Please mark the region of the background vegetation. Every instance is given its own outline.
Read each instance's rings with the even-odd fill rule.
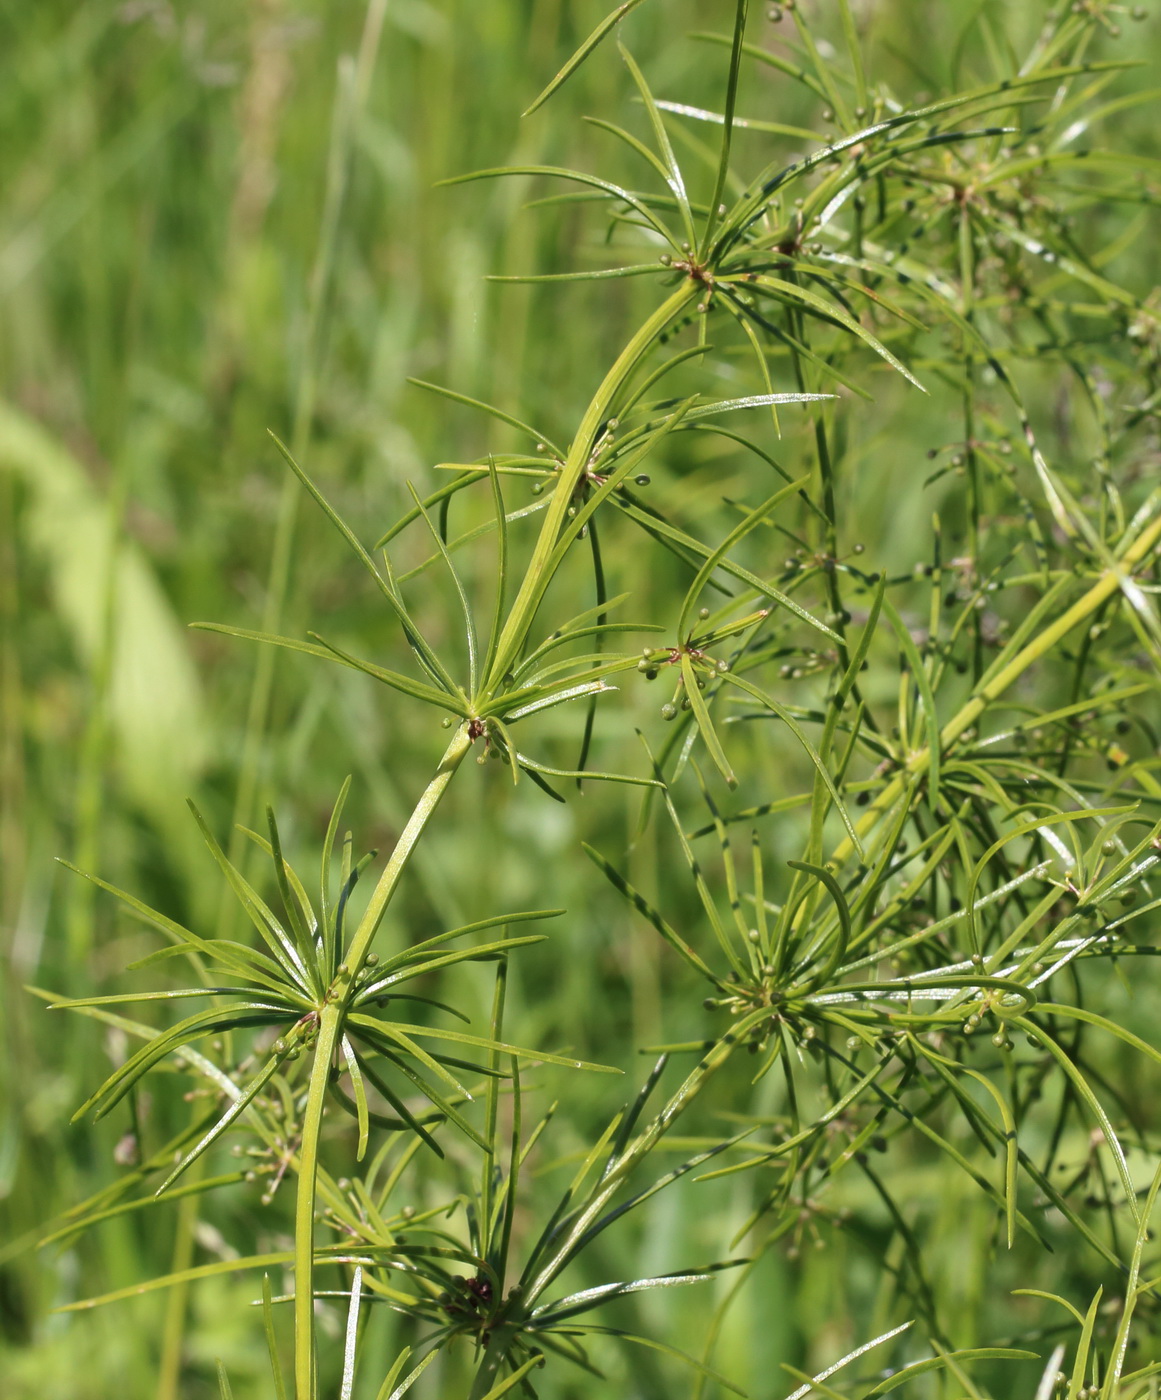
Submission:
[[[94,889],[52,862],[62,854],[194,927],[241,931],[181,798],[192,794],[219,838],[273,804],[289,858],[312,870],[336,792],[353,775],[347,818],[362,847],[388,848],[445,744],[439,727],[356,673],[185,628],[200,618],[301,636],[315,626],[355,653],[390,659],[403,645],[335,533],[301,498],[266,433],[274,428],[369,540],[439,481],[433,465],[513,449],[510,429],[407,384],[432,379],[568,436],[601,374],[657,295],[633,280],[561,287],[487,284],[485,275],[613,265],[602,224],[574,202],[520,212],[548,188],[527,178],[435,189],[436,180],[481,167],[550,163],[629,176],[631,157],[579,116],[632,114],[633,79],[610,45],[532,118],[518,115],[606,10],[603,3],[388,0],[375,34],[360,3],[11,3],[0,7],[0,828],[3,1037],[0,1077],[0,1388],[6,1396],[212,1395],[221,1357],[239,1398],[270,1393],[253,1278],[226,1276],[86,1314],[52,1309],[197,1261],[280,1247],[290,1230],[291,1191],[259,1216],[251,1183],[169,1212],[114,1218],[80,1239],[32,1249],[59,1214],[134,1165],[139,1136],[157,1145],[184,1120],[187,1078],[154,1078],[125,1113],[70,1127],[69,1117],[126,1050],[116,1031],[80,1017],[49,1016],[25,984],[79,996],[124,987],[123,968],[156,944]],[[703,916],[671,834],[656,820],[633,843],[640,800],[595,782],[560,806],[493,765],[457,784],[388,918],[389,937],[407,941],[505,909],[564,907],[547,941],[513,960],[507,1037],[622,1067],[636,1084],[648,1065],[635,1048],[705,1036],[704,1010],[662,943],[578,853],[583,839],[621,863],[689,938]],[[1039,1334],[1049,1352],[1061,1317],[1012,1287],[1049,1288],[1083,1308],[1108,1274],[1100,1257],[1068,1230],[1053,1233],[1054,1254],[1004,1250],[995,1203],[919,1138],[877,1139],[903,1216],[855,1181],[797,1220],[727,1316],[715,1358],[753,1396],[782,1395],[781,1362],[812,1372],[894,1324],[920,1314],[960,1348]],[[969,552],[961,385],[922,340],[906,358],[930,392],[924,398],[885,366],[863,375],[874,401],[851,400],[838,419],[843,557],[900,578],[932,563],[932,513],[940,513],[945,561]],[[1042,28],[1043,5],[875,0],[854,7],[875,78],[906,103],[992,81]],[[1085,496],[1107,440],[1073,373],[1080,358],[1100,404],[1110,364],[1155,368],[1160,336],[1150,311],[1115,316],[1089,287],[1091,335],[1029,337],[1020,347],[1018,379],[1045,454]],[[1136,306],[1157,309],[1155,104],[1126,102],[1101,118],[1110,145],[1136,156],[1095,200],[1071,173],[1051,198],[1072,207],[1069,237]],[[661,1193],[604,1243],[591,1282],[661,1273],[716,1259],[771,1186],[754,1172]],[[628,18],[623,31],[657,95],[720,110],[724,53],[688,35],[732,26],[734,3],[652,0]],[[738,110],[787,129],[738,133],[739,160],[755,170],[830,130],[824,101],[774,68],[745,66]],[[1158,706],[1151,691],[1098,722],[1082,719],[1071,742],[1125,787],[1156,796]],[[728,441],[676,448],[664,484],[686,519],[730,529],[751,468]],[[1157,1151],[1156,1067],[1109,1038],[1087,1051],[1086,1073],[1108,1088],[1144,1162]],[[762,773],[728,801],[738,809],[809,789],[812,769],[781,725],[730,726],[729,744]],[[593,1142],[615,1106],[606,1079],[541,1069],[532,1092],[567,1103],[542,1172]],[[1161,47],[1159,19],[1090,0],[1100,17],[1089,56],[1145,60],[1117,76],[1100,101],[1144,94]],[[609,1350],[607,1382],[554,1371],[540,1393],[671,1395],[698,1384],[667,1360]],[[698,1350],[729,1279],[635,1301],[625,1318]],[[642,772],[632,726],[663,743],[662,694],[626,679],[616,726],[597,718],[596,767]],[[1101,976],[1092,1003],[1145,1036],[1161,1021],[1161,994],[1145,958]],[[689,576],[626,539],[616,570],[648,617],[675,610]],[[1053,1149],[1078,1199],[1100,1208],[1110,1167],[1074,1114]],[[367,1398],[410,1333],[383,1313],[367,1336]],[[1144,500],[1159,459],[1149,436],[1118,460],[1133,508]],[[772,864],[802,854],[801,806],[760,828]],[[793,477],[811,467],[810,421],[785,418],[778,454]],[[575,715],[542,721],[542,748],[565,768],[575,763]],[[456,1001],[486,1025],[491,984],[466,974],[454,982]],[[431,1394],[462,1394],[467,1373],[452,1356],[424,1377]],[[450,613],[434,579],[417,604],[434,642]],[[1052,538],[1050,517],[1024,517],[1014,496],[1000,529]],[[985,414],[1019,446],[1019,421],[987,386]],[[750,38],[774,43],[785,21],[754,11]],[[810,686],[811,659],[787,650],[788,685]],[[824,42],[842,43],[834,16],[806,4]],[[884,673],[867,699],[886,713],[896,703]],[[695,162],[703,130],[688,123],[678,155]],[[709,820],[688,782],[687,828]],[[1043,682],[1066,705],[1071,671]],[[1046,318],[1063,291],[1037,288]],[[343,1310],[324,1314],[337,1350]],[[401,568],[426,557],[408,536]],[[1040,1367],[1011,1382],[1032,1394]],[[737,393],[755,389],[738,360]],[[806,709],[818,694],[787,690]]]

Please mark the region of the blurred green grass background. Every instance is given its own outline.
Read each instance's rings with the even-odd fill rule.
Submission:
[[[23,985],[101,991],[151,943],[52,859],[62,854],[200,927],[222,918],[219,886],[182,803],[192,794],[223,834],[237,809],[273,802],[293,852],[316,842],[344,774],[356,775],[350,814],[361,844],[384,847],[441,745],[439,729],[357,675],[279,655],[260,747],[246,741],[258,655],[240,642],[186,630],[198,618],[257,627],[268,604],[272,551],[293,520],[282,631],[317,628],[366,656],[388,656],[400,643],[323,520],[297,505],[266,430],[296,441],[309,471],[369,539],[386,527],[437,462],[467,460],[511,442],[504,428],[406,385],[412,374],[497,403],[563,435],[644,301],[632,282],[559,289],[487,285],[485,275],[613,263],[576,204],[523,213],[525,179],[439,190],[437,179],[480,166],[542,162],[621,172],[624,157],[579,115],[629,111],[629,79],[610,45],[534,118],[518,114],[607,8],[603,0],[388,0],[371,63],[363,3],[314,1],[5,0],[0,11],[0,951],[0,1394],[68,1400],[156,1394],[166,1303],[155,1296],[102,1314],[52,1315],[54,1305],[170,1268],[172,1214],[113,1223],[60,1252],[26,1249],[46,1222],[114,1176],[123,1122],[69,1127],[68,1119],[118,1049],[97,1026],[49,1018]],[[685,1008],[667,1009],[659,953],[575,855],[579,836],[622,845],[627,820],[618,793],[593,789],[564,810],[491,774],[453,794],[393,920],[399,929],[530,904],[574,910],[516,970],[519,1034],[561,1036],[592,1054],[682,1034]],[[922,492],[927,449],[955,437],[952,394],[918,402],[887,375],[876,375],[877,401],[851,419],[845,490],[870,560],[901,571],[925,556],[936,492]],[[860,1341],[838,1297],[861,1299],[859,1321],[874,1327],[877,1277],[867,1251],[769,1260],[756,1298],[731,1316],[732,1374],[772,1397],[777,1362],[828,1358]],[[980,19],[1021,41],[1042,19],[1041,4],[868,0],[857,7],[878,77],[907,101],[990,72]],[[624,27],[659,96],[719,106],[723,64],[688,31],[727,28],[734,8],[723,0],[650,0]],[[239,1399],[269,1393],[250,1283],[216,1283],[193,1294],[181,1396],[214,1395],[213,1358],[227,1361]],[[949,1191],[916,1153],[912,1199],[928,1201],[952,1258],[943,1284],[970,1331],[1005,1315],[986,1282],[990,1215],[956,1183]],[[622,1248],[629,1271],[663,1271],[710,1249],[750,1207],[747,1184],[666,1195]],[[820,113],[779,73],[747,70],[740,111],[791,125],[817,126]],[[251,1236],[242,1195],[208,1209],[197,1230],[199,1258],[225,1257]],[[741,461],[703,455],[688,461],[684,497],[715,511]],[[1136,237],[1105,271],[1144,297],[1160,279],[1156,237]],[[1057,451],[1084,456],[1083,435],[1048,378],[1031,403]],[[1146,60],[1117,90],[1146,86],[1161,51],[1157,18],[1133,27],[1131,56]],[[603,1084],[567,1086],[577,1134],[608,1115]],[[1118,121],[1117,145],[1156,150],[1148,105]],[[1087,233],[1106,244],[1135,216],[1115,208],[1091,211]],[[659,1395],[653,1362],[645,1359],[617,1393]],[[650,1308],[701,1326],[703,1303],[647,1300]],[[182,1081],[149,1108],[160,1123],[180,1117]],[[644,844],[633,857],[665,885],[664,850]],[[656,729],[656,697],[632,694],[642,727]],[[741,158],[764,156],[772,138],[745,134]],[[440,584],[427,582],[420,606],[440,616]],[[750,34],[761,41],[770,22],[756,5]],[[805,451],[789,425],[784,457]],[[566,1377],[552,1395],[587,1393]],[[1132,1014],[1161,1014],[1156,995]],[[602,752],[599,765],[640,760]]]

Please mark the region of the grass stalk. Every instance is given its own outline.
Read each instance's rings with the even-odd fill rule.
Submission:
[[[166,1298],[158,1379],[156,1394],[157,1400],[177,1400],[180,1395],[181,1374],[185,1335],[185,1326],[189,1287],[188,1283],[178,1283],[170,1290]],[[192,1265],[195,1245],[195,1229],[199,1214],[199,1195],[192,1193],[183,1197],[178,1208],[170,1271],[178,1275]],[[205,1161],[203,1157],[190,1168],[188,1183],[193,1184],[204,1175]]]
[[[335,263],[337,241],[349,178],[357,116],[365,103],[385,17],[385,0],[369,0],[357,59],[344,56],[338,65],[324,198],[317,245],[308,283],[306,315],[294,399],[290,446],[294,459],[305,459],[314,425],[323,348],[323,330]],[[243,854],[245,839],[236,828],[250,823],[257,798],[258,783],[278,656],[271,648],[259,648],[250,691],[229,853],[236,864]],[[294,544],[302,493],[299,481],[292,475],[283,476],[261,627],[268,633],[280,632],[291,583]],[[223,902],[221,917],[228,918],[234,903]]]

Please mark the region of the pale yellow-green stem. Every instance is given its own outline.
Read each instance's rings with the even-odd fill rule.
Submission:
[[[571,444],[531,558],[501,634],[490,676],[484,678],[485,693],[489,698],[512,665],[524,641],[548,581],[545,574],[576,489],[588,467],[595,439],[616,395],[663,330],[690,303],[705,293],[702,284],[690,278],[651,315],[625,346],[591,400]]]
[[[303,1124],[296,1215],[295,1284],[295,1371],[297,1400],[316,1400],[317,1384],[313,1305],[313,1246],[319,1140],[332,1063],[340,1039],[347,1002],[381,920],[415,846],[451,778],[471,746],[467,724],[461,724],[395,847],[345,954],[341,973],[320,1011]],[[593,396],[573,440],[525,574],[501,634],[490,676],[484,678],[485,695],[497,689],[522,647],[549,580],[550,562],[576,488],[588,467],[596,437],[617,395],[664,328],[704,291],[700,284],[690,278],[657,309],[631,338]]]
[[[342,1009],[338,1003],[327,1004],[321,1014],[310,1075],[300,1151],[295,1223],[295,1381],[297,1400],[314,1400],[317,1394],[316,1351],[314,1329],[314,1231],[319,1141],[331,1067],[342,1018]]]
[[[319,1139],[332,1065],[349,997],[378,927],[419,838],[452,777],[472,744],[467,725],[461,724],[395,846],[345,954],[340,974],[320,1012],[303,1123],[296,1215],[295,1284],[295,1371],[297,1400],[316,1400],[317,1384],[313,1305],[313,1245]],[[550,561],[575,490],[588,466],[596,437],[615,397],[664,328],[703,291],[691,278],[655,311],[625,346],[590,402],[574,438],[527,569],[501,635],[491,675],[484,680],[489,694],[502,680],[522,646],[547,584]]]
[[[940,732],[941,753],[973,724],[987,706],[1002,695],[1031,665],[1047,654],[1075,627],[1096,612],[1117,590],[1134,567],[1144,561],[1161,539],[1161,518],[1159,514],[1088,591],[1033,640],[1026,645],[970,698]],[[876,825],[883,813],[891,808],[907,785],[927,772],[931,761],[931,749],[926,746],[912,753],[897,776],[886,786],[855,826],[860,837]],[[848,858],[854,849],[847,836],[834,851],[833,859],[840,862]]]
[[[466,724],[460,725],[395,845],[344,956],[343,969],[320,1012],[301,1136],[295,1224],[295,1383],[297,1400],[316,1400],[317,1386],[313,1299],[314,1232],[319,1141],[333,1058],[339,1041],[349,998],[378,928],[416,844],[472,742]]]

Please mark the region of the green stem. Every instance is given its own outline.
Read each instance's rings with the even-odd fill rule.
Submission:
[[[460,724],[442,758],[435,774],[420,798],[395,846],[351,941],[344,960],[349,969],[349,976],[352,980],[361,967],[401,876],[423,831],[435,810],[454,774],[471,748],[472,742],[466,724]]]
[[[174,1284],[168,1294],[162,1337],[162,1344],[156,1400],[179,1400],[189,1282]],[[172,1274],[180,1274],[193,1264],[195,1233],[201,1197],[195,1192],[182,1198],[179,1208],[171,1264]],[[193,1183],[204,1176],[206,1158],[203,1154],[193,1165],[186,1180]]]
[[[1033,664],[1047,654],[1074,628],[1104,606],[1119,588],[1134,566],[1142,562],[1161,540],[1161,518],[1160,514],[1142,532],[1133,543],[1090,589],[1037,637],[1026,645],[963,705],[959,711],[943,728],[940,735],[940,751],[944,751],[972,725],[988,705],[998,698]],[[931,749],[925,747],[912,753],[902,770],[883,790],[855,827],[860,836],[870,830],[893,805],[907,785],[927,772],[931,763]],[[854,848],[847,836],[835,850],[833,860],[845,860]]]
[[[74,863],[85,871],[99,868],[101,843],[105,828],[104,807],[109,773],[110,725],[109,709],[115,653],[118,598],[124,542],[124,519],[128,482],[127,454],[120,450],[106,509],[106,534],[97,585],[101,600],[99,640],[92,666],[86,722],[80,748],[75,803]],[[85,880],[86,889],[77,888],[70,897],[66,934],[69,962],[74,967],[86,966],[93,946],[93,886]]]
[[[484,695],[490,699],[517,658],[542,597],[551,579],[550,561],[575,492],[589,464],[594,443],[615,397],[664,328],[690,303],[703,294],[702,284],[688,278],[643,324],[621,352],[591,400],[571,444],[528,567],[500,637],[490,674],[484,678]]]
[[[339,1003],[330,1003],[322,1011],[311,1070],[299,1158],[299,1171],[295,1221],[295,1379],[297,1400],[315,1400],[317,1393],[316,1350],[314,1327],[314,1233],[318,1156],[322,1121],[332,1062],[342,1023],[342,1009]]]
[[[295,1280],[295,1373],[297,1400],[314,1400],[317,1394],[316,1353],[313,1318],[313,1244],[319,1141],[332,1061],[339,1041],[347,1000],[385,912],[420,837],[452,777],[472,745],[466,723],[457,730],[435,774],[415,808],[395,846],[344,957],[343,970],[332,992],[339,996],[321,1009],[303,1126],[296,1212]],[[500,682],[520,651],[551,575],[551,561],[572,497],[588,466],[593,444],[616,396],[664,328],[702,291],[691,278],[669,297],[638,330],[615,361],[590,402],[570,448],[528,568],[500,638],[490,675],[484,679],[488,693]],[[495,1363],[499,1366],[506,1344]]]
[[[981,509],[979,463],[976,451],[975,367],[971,340],[965,332],[963,343],[964,378],[963,403],[965,469],[967,474],[968,516],[968,553],[974,575],[977,579],[982,577],[980,526]],[[975,331],[975,309],[974,286],[976,261],[969,207],[966,202],[960,206],[959,240],[962,311],[965,324]],[[983,671],[983,637],[980,619],[977,614],[972,620],[973,654],[972,658],[973,680],[977,683]]]
[[[295,1223],[295,1376],[297,1400],[315,1400],[317,1393],[316,1356],[313,1309],[314,1230],[320,1136],[333,1059],[341,1035],[349,998],[375,935],[419,839],[452,778],[472,745],[467,725],[460,725],[395,845],[348,948],[335,989],[340,994],[321,1008],[309,1081],[300,1150]]]
[[[737,0],[724,114],[722,141],[714,189],[709,205],[705,232],[699,256],[704,261],[709,255],[729,172],[734,119],[748,7],[748,0]]]
[[[468,1396],[468,1400],[482,1400],[500,1381],[500,1371],[519,1332],[519,1328],[501,1326],[492,1332],[484,1349],[483,1355]]]

